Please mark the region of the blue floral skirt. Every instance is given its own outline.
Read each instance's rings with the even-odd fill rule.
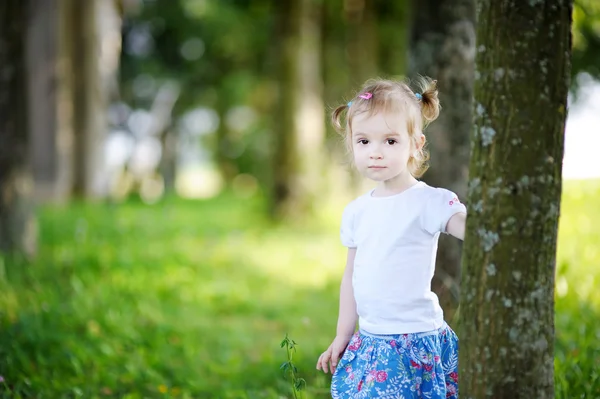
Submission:
[[[361,330],[353,336],[332,377],[331,394],[334,399],[352,399],[367,398],[390,399],[408,399],[419,398],[435,399],[458,398],[458,338],[449,325],[445,324],[440,329],[423,333],[392,335],[373,335]]]

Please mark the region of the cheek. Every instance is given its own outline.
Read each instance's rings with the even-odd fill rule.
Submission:
[[[353,153],[353,157],[356,163],[360,163],[364,157],[363,151],[362,151],[355,149],[354,149]]]
[[[359,166],[365,164],[368,160],[368,156],[365,151],[363,146],[363,148],[354,148],[353,153],[354,163]]]
[[[359,145],[355,145],[352,147],[352,151],[355,156],[359,156],[365,153],[365,146]]]

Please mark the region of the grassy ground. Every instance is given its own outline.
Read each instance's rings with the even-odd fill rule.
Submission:
[[[95,205],[71,205],[67,208],[40,209],[41,246],[39,258],[32,265],[0,258],[0,377],[0,398],[279,398],[291,396],[278,366],[285,360],[285,351],[278,346],[287,332],[299,344],[296,362],[301,376],[307,378],[310,398],[328,398],[328,377],[317,374],[313,367],[318,354],[328,345],[336,326],[337,294],[345,253],[338,241],[338,228],[335,223],[305,227],[271,226],[262,216],[261,203],[227,197],[201,202],[171,200],[152,207],[133,202],[121,206]],[[594,290],[600,278],[600,207],[600,181],[566,183],[559,240],[559,275],[557,281],[557,307],[556,382],[558,398],[600,398],[600,298]]]

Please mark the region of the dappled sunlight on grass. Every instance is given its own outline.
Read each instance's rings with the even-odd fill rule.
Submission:
[[[236,397],[232,392],[249,391],[255,397],[274,397],[287,390],[278,366],[284,359],[278,344],[286,332],[292,332],[303,353],[297,357],[315,392],[326,393],[327,380],[315,376],[313,364],[319,351],[327,344],[335,323],[337,287],[343,264],[335,230],[299,233],[291,228],[271,226],[255,209],[261,204],[241,203],[226,197],[210,201],[196,202],[175,200],[152,206],[130,203],[118,207],[74,204],[71,208],[49,208],[41,214],[43,243],[39,260],[34,265],[12,265],[6,281],[0,282],[3,333],[0,339],[11,344],[0,348],[0,355],[6,355],[13,366],[0,372],[18,392],[27,393],[31,384],[53,396],[65,395],[75,388],[89,398],[106,389],[116,395],[135,392],[150,397],[158,395],[158,386],[178,386],[183,397]],[[46,381],[50,373],[62,382],[51,387]],[[42,366],[54,370],[38,373]],[[27,335],[20,334],[22,328],[31,332]]]
[[[600,297],[597,293],[597,285],[600,281],[600,180],[592,180],[588,181],[565,181],[563,188],[563,195],[559,225],[557,260],[557,296],[575,295],[581,300],[590,303],[600,310]]]

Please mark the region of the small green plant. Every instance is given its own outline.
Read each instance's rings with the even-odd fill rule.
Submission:
[[[287,333],[285,337],[281,344],[281,348],[286,348],[287,357],[287,361],[282,364],[280,368],[284,370],[284,375],[289,374],[290,378],[291,386],[294,399],[303,398],[304,396],[301,391],[306,388],[306,381],[302,378],[298,378],[298,371],[296,367],[293,362],[293,355],[296,351],[296,342],[288,337]]]

